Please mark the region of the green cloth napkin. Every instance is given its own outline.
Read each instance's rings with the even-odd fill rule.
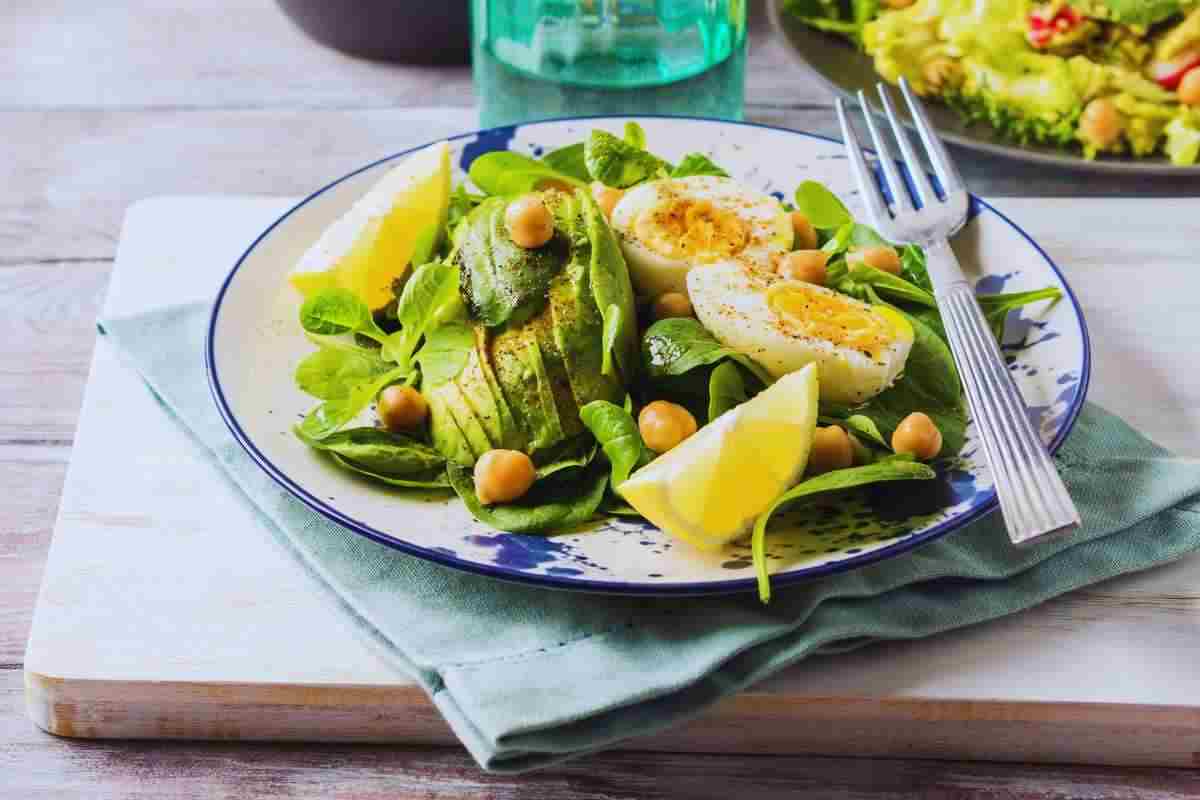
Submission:
[[[479,764],[492,771],[529,770],[673,725],[703,712],[710,704],[812,654],[850,649],[873,641],[922,637],[1021,611],[1074,588],[1176,559],[1200,546],[1200,461],[1174,457],[1095,405],[1086,407],[1057,461],[1083,516],[1084,528],[1071,538],[1020,550],[1012,547],[996,514],[907,554],[850,572],[775,591],[771,605],[761,606],[754,593],[686,599],[631,598],[539,589],[454,571],[387,548],[322,518],[284,492],[249,459],[228,433],[209,394],[202,355],[209,308],[190,304],[100,323],[101,327],[162,401],[231,478],[230,484],[196,488],[196,496],[215,503],[223,492],[243,492],[262,513],[263,529],[276,536],[311,571],[393,664],[419,681]]]

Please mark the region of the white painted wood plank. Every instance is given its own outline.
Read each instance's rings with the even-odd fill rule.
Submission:
[[[27,659],[35,711],[44,724],[57,724],[65,705],[78,717],[90,703],[110,710],[93,716],[88,731],[103,735],[103,722],[150,725],[163,691],[183,698],[168,716],[173,735],[186,735],[186,721],[245,715],[239,735],[254,735],[256,691],[321,696],[333,717],[302,713],[308,701],[292,698],[275,704],[298,709],[296,714],[258,714],[270,736],[338,738],[333,718],[343,720],[345,738],[436,737],[440,728],[417,694],[362,643],[309,579],[269,537],[260,534],[245,503],[214,510],[195,500],[194,487],[219,478],[214,467],[196,457],[192,441],[158,409],[135,375],[120,365],[103,341],[97,351]],[[892,736],[872,739],[876,752],[930,753],[948,729],[969,740],[985,726],[1006,757],[1089,757],[1122,726],[1162,715],[1163,739],[1132,741],[1120,752],[1142,764],[1165,740],[1181,743],[1158,763],[1184,763],[1189,737],[1200,732],[1200,558],[1124,578],[1048,603],[1039,610],[923,642],[880,646],[835,660],[813,659],[760,686],[726,710],[733,729],[772,713],[790,723],[766,729],[786,739],[792,724],[849,714],[841,719],[846,732],[890,724]],[[1170,414],[1155,380],[1129,380],[1131,374],[1170,374],[1188,360],[1192,341],[1162,330],[1168,317],[1181,331],[1200,324],[1195,271],[1187,271],[1187,204],[1128,200],[1008,200],[1000,203],[1063,262],[1089,313],[1098,365],[1092,393],[1120,413],[1139,419],[1161,441],[1185,452],[1198,454],[1200,385],[1189,375],[1171,377]],[[250,238],[290,202],[278,198],[164,198],[131,209],[111,286],[108,313],[129,313],[160,294],[165,281],[179,297],[204,297]],[[384,690],[398,707],[365,729],[353,714],[339,708],[330,687],[354,688],[347,698]],[[943,728],[918,747],[920,720],[958,720],[970,728]],[[130,448],[120,420],[137,419],[142,447]],[[1081,219],[1094,229],[1086,240],[1056,232]],[[1079,713],[1072,729],[1049,734],[1051,721]],[[1154,301],[1135,305],[1128,300],[1134,279]],[[944,752],[986,757],[979,741]],[[1022,725],[1043,732],[1020,747]],[[173,242],[175,255],[164,263],[160,241]],[[688,734],[711,747],[718,733]],[[395,716],[403,711],[426,723],[415,726]],[[206,235],[198,238],[191,220],[204,219]],[[205,686],[239,687],[206,695]],[[1143,250],[1129,243],[1163,242]],[[1057,750],[1046,742],[1068,736]]]

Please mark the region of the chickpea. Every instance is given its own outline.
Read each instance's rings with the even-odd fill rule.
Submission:
[[[846,431],[837,425],[817,428],[814,434],[806,472],[813,475],[850,467],[854,460],[854,449]]]
[[[613,210],[624,194],[623,190],[617,188],[609,187],[598,181],[591,183],[591,190],[592,196],[606,218],[611,218]]]
[[[668,292],[659,296],[654,302],[652,311],[655,319],[659,320],[669,318],[684,318],[693,316],[693,307],[688,296],[679,292]]]
[[[792,211],[791,220],[794,233],[793,247],[798,250],[811,250],[817,248],[818,240],[816,229],[806,215],[799,211]]]
[[[393,432],[410,431],[421,426],[425,421],[429,411],[427,402],[420,392],[409,386],[393,385],[385,388],[380,394],[377,401],[377,413],[385,428]]]
[[[1082,112],[1079,121],[1079,132],[1084,140],[1098,149],[1107,149],[1118,141],[1123,131],[1124,125],[1123,117],[1112,100],[1105,98],[1098,98],[1089,102]]]
[[[1183,76],[1177,89],[1178,99],[1183,104],[1193,106],[1200,106],[1200,67],[1194,67]]]
[[[535,480],[535,469],[532,461],[528,455],[520,451],[497,449],[493,449],[483,454],[475,463],[474,474],[476,493],[480,502],[485,505],[511,502],[520,498],[529,490]]]
[[[546,244],[552,237],[554,230],[554,224],[552,216],[540,198],[533,194],[528,194],[511,201],[505,212],[505,222],[512,241],[519,246],[526,249],[538,248]]]
[[[779,263],[777,270],[779,275],[788,279],[802,281],[819,285],[824,285],[827,273],[826,266],[829,254],[821,250],[810,249],[796,251],[786,254]]]
[[[672,449],[696,432],[697,426],[695,419],[688,410],[679,405],[660,400],[652,402],[642,409],[638,417],[639,431],[645,444],[656,453],[664,453]]]
[[[892,436],[892,445],[894,452],[910,454],[920,460],[926,461],[935,458],[942,449],[943,438],[941,433],[929,416],[921,412],[912,412],[900,422]]]
[[[875,246],[853,250],[847,256],[847,260],[853,262],[861,262],[869,266],[894,275],[899,275],[901,271],[901,260],[895,249],[889,246]]]

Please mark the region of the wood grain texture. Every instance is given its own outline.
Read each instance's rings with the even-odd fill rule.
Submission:
[[[69,444],[74,432],[96,331],[95,320],[108,283],[112,260],[51,260],[0,265],[0,442],[40,445]]]
[[[1137,706],[1108,703],[1065,704],[992,701],[951,701],[805,696],[752,689],[721,701],[702,716],[658,734],[620,743],[616,749],[655,752],[902,757],[1020,762],[1200,767],[1197,733],[1200,714],[1195,708]],[[54,679],[26,672],[27,708],[41,729],[61,736],[86,739],[196,739],[252,741],[310,741],[455,746],[457,739],[418,686],[330,686],[88,681]],[[887,659],[886,648],[878,648],[873,657]]]
[[[1021,798],[1025,800],[1111,800],[1141,798],[1180,800],[1200,795],[1200,771],[1157,768],[1116,768],[901,760],[630,752],[601,754],[525,776],[485,776],[459,748],[428,749],[370,745],[135,742],[80,742],[58,739],[31,728],[21,717],[22,688],[18,670],[0,670],[0,775],[6,776],[0,795],[25,800],[85,798],[173,798],[193,800],[317,797],[357,800],[470,797],[539,800],[736,797],[740,800],[782,796],[836,798],[847,800],[908,800],[915,797],[958,798]]]
[[[0,444],[0,496],[3,500],[0,516],[0,665],[21,663],[29,632],[33,607],[41,580],[61,485],[66,471],[69,449],[60,446]]]
[[[430,69],[363,63],[312,44],[288,24],[269,0],[228,0],[206,5],[182,0],[140,0],[119,4],[12,0],[0,15],[0,122],[5,132],[5,157],[0,159],[0,431],[0,708],[0,798],[44,798],[509,797],[521,798],[774,796],[784,794],[847,798],[970,797],[1073,798],[1194,797],[1200,795],[1197,772],[905,761],[620,754],[593,758],[540,774],[516,778],[483,776],[462,751],[379,747],[63,741],[39,732],[26,718],[18,666],[56,508],[94,335],[92,326],[126,205],[143,197],[190,192],[302,194],[370,159],[439,135],[475,127],[467,69]],[[1097,369],[1108,375],[1137,360],[1146,312],[1120,291],[1147,254],[1169,260],[1184,255],[1139,231],[1128,232],[1138,246],[1114,270],[1103,239],[1085,243],[1079,269],[1106,270],[1105,283],[1085,298],[1098,347]],[[830,134],[835,130],[826,92],[789,65],[781,48],[765,37],[759,7],[752,2],[753,37],[748,81],[749,119]],[[983,194],[1195,195],[1192,181],[1127,181],[1038,169],[958,151],[968,181]],[[1101,398],[1162,439],[1198,446],[1185,357],[1164,357],[1136,377],[1165,398],[1163,414],[1110,383]],[[1132,616],[1166,605],[1187,628],[1195,598],[1188,590],[1155,590],[1137,598],[1096,588],[1058,602],[1057,623],[1063,631],[1104,623],[1106,610]],[[1159,332],[1178,353],[1192,352],[1187,330]],[[1124,218],[1082,219],[1078,230],[1120,228]],[[402,109],[435,104],[417,119]],[[1077,231],[1051,231],[1042,237],[1079,237]],[[1173,265],[1155,280],[1172,280]]]

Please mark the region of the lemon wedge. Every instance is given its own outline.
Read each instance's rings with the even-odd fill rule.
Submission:
[[[796,372],[790,373],[747,402],[728,411],[682,443],[639,470],[617,488],[620,495],[641,514],[662,529],[702,549],[713,550],[746,534],[759,514],[802,477],[807,462],[816,425],[819,393],[817,365],[811,364]]]
[[[444,225],[448,209],[451,183],[449,146],[443,141],[409,155],[389,171],[341,217],[326,229],[319,238],[304,254],[288,276],[292,286],[306,296],[326,288],[337,287],[352,290],[373,310],[385,305],[393,298],[391,284],[407,270],[418,240]]]

